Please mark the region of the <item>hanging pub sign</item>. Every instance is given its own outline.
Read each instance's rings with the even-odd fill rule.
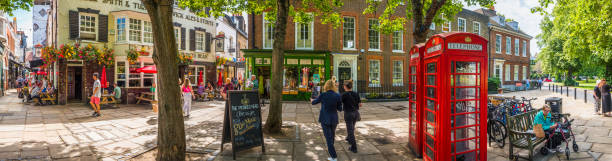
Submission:
[[[262,129],[261,108],[259,102],[259,95],[257,90],[242,91],[234,90],[229,90],[226,103],[224,117],[221,148],[223,152],[223,143],[232,143],[232,151],[233,159],[236,160],[236,152],[246,150],[254,147],[261,146],[262,148],[262,153],[265,153]]]

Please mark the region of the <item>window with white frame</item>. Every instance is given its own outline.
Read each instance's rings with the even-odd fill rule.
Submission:
[[[506,81],[510,81],[510,75],[511,77],[510,72],[510,66],[511,65],[507,64],[505,66],[505,71],[504,80]]]
[[[180,41],[181,43],[180,38],[180,31],[181,31],[179,27],[174,27],[174,34],[177,47],[177,49],[180,49]]]
[[[497,53],[501,53],[501,46],[502,40],[502,36],[498,34],[496,34],[495,48],[495,52]]]
[[[141,73],[129,73],[128,78],[128,87],[140,87],[142,86],[141,82]],[[129,70],[127,71],[133,70],[137,70],[135,69],[141,68],[141,63],[143,62],[137,62],[133,64],[129,64]]]
[[[494,77],[501,78],[502,70],[502,65],[497,63],[495,63],[494,70]]]
[[[475,21],[473,23],[473,33],[476,34],[480,35],[480,23]]]
[[[522,77],[523,75],[523,80],[526,80],[527,78],[528,70],[528,66],[523,66],[523,72]]]
[[[514,65],[514,79],[512,80],[518,81],[519,79],[519,69],[520,71],[519,65]]]
[[[197,31],[195,35],[196,51],[203,51],[204,49],[204,32],[201,32]]]
[[[142,73],[143,88],[144,87],[152,87],[152,85],[155,81],[155,77],[153,76],[156,76],[152,73]],[[144,63],[143,67],[150,66],[154,66],[154,63],[150,62],[152,63]]]
[[[271,49],[273,46],[274,35],[273,37],[274,30],[274,23],[270,22],[264,18],[266,13],[265,12],[262,14],[263,18],[263,31],[264,29],[262,36],[263,34],[263,48],[266,49]]]
[[[150,21],[144,21],[143,30],[143,42],[146,43],[153,43],[152,30],[152,25]]]
[[[400,29],[399,31],[394,31],[392,38],[393,52],[403,52],[403,33]]]
[[[200,71],[202,74],[202,81],[204,81],[206,80],[205,75],[206,71],[205,70],[205,66],[194,65],[190,65],[188,68],[188,72],[186,74],[190,81],[191,86],[197,86],[198,84],[199,77],[200,75]]]
[[[399,60],[394,60],[393,63],[393,72],[392,70],[393,76],[393,81],[392,79],[393,86],[403,86],[403,61]]]
[[[435,31],[435,27],[436,27],[434,22],[432,22],[429,28],[429,29],[433,31],[434,29]]]
[[[142,33],[142,20],[136,19],[129,18],[129,41],[139,42],[141,41]]]
[[[124,17],[120,18],[118,18],[116,22],[116,31],[117,29],[116,40],[119,41],[125,41],[126,39],[126,18]]]
[[[5,35],[4,32],[5,28],[4,30],[5,26],[4,28],[4,22],[2,21],[0,21],[0,35]],[[0,12],[0,14],[4,14],[2,13]]]
[[[463,18],[458,18],[457,25],[458,23],[458,31],[466,32],[466,20]]]
[[[378,25],[379,25],[378,19],[369,19],[368,22],[368,39],[369,49],[367,50],[380,50],[380,45]]]
[[[450,32],[451,30],[451,22],[449,21],[444,21],[442,25],[442,32]]]
[[[114,64],[116,65],[115,70],[115,81],[119,87],[126,87],[126,65],[125,61],[118,61]]]
[[[344,17],[343,30],[343,48],[346,49],[355,49],[355,18],[353,17]]]
[[[510,37],[506,37],[506,54],[510,54],[511,56],[511,52],[512,48],[511,45],[512,41]]]
[[[380,60],[369,60],[369,87],[380,87]]]
[[[295,23],[296,29],[296,37],[295,35],[296,41],[295,48],[298,49],[312,49],[313,47],[313,24],[314,20],[311,21],[306,23]]]
[[[85,40],[96,40],[96,35],[97,37],[96,31],[97,27],[97,23],[96,18],[97,20],[97,15],[95,14],[81,13],[78,14],[80,15],[79,22],[79,35],[80,39]]]
[[[519,40],[518,39],[514,39],[514,52],[516,56],[519,56],[520,55],[519,50]]]
[[[527,49],[526,45],[527,47],[526,42],[527,41],[523,40],[522,51],[522,53],[523,57],[527,57],[527,53],[526,50],[527,52],[526,48]]]

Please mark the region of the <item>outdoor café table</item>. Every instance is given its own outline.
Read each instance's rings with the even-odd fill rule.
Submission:
[[[137,101],[137,105],[138,104],[142,101],[148,101],[152,103],[156,103],[155,102],[153,99],[154,94],[151,92],[141,92],[137,98],[136,97]]]
[[[115,103],[116,101],[115,97],[113,96],[115,95],[109,94],[103,94],[100,102],[101,105],[112,103]]]

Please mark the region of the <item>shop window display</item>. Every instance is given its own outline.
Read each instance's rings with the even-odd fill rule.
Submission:
[[[285,67],[284,72],[284,79],[283,83],[284,87],[283,90],[283,94],[297,94],[299,90],[299,92],[311,92],[311,86],[318,86],[322,85],[321,81],[315,84],[315,80],[323,80],[323,76],[324,67]]]

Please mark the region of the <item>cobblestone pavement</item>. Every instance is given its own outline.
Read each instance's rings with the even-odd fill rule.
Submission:
[[[11,92],[6,96],[0,98],[0,160],[9,160],[13,159],[32,160],[124,160],[155,147],[157,130],[155,115],[151,110],[149,105],[122,105],[117,109],[102,109],[103,116],[96,118],[90,117],[91,109],[83,103],[74,103],[62,106],[37,106],[25,105]],[[366,102],[361,110],[363,120],[357,123],[356,137],[358,141],[359,153],[348,152],[348,146],[344,140],[346,129],[342,121],[338,127],[335,146],[340,160],[418,160],[406,146],[408,139],[408,117],[407,102]],[[328,156],[324,138],[317,121],[320,105],[313,106],[303,102],[288,102],[283,105],[284,125],[297,127],[299,139],[277,139],[269,137],[265,138],[266,154],[262,156],[260,147],[238,153],[237,160],[292,160],[297,161],[326,160]],[[594,115],[590,104],[564,97],[563,104],[564,112],[572,113],[572,118],[576,119],[574,126],[581,152],[572,154],[572,160],[594,160],[593,156],[601,160],[612,160],[612,135],[609,131],[612,127],[612,118]],[[232,160],[230,150],[219,153],[224,103],[218,101],[211,102],[196,102],[192,111],[191,118],[186,120],[187,147],[189,152],[207,154],[206,158],[190,158],[194,160]],[[544,89],[540,91],[514,92],[504,95],[513,96],[538,97],[533,106],[539,107],[543,104],[545,98],[562,95]],[[508,146],[502,148],[488,147],[488,160],[507,160]],[[561,154],[544,156],[538,155],[536,160],[547,160],[556,161],[565,159]],[[267,114],[267,105],[262,112],[264,121]],[[231,149],[230,144],[226,144],[224,149]],[[524,156],[526,151],[521,151]]]

